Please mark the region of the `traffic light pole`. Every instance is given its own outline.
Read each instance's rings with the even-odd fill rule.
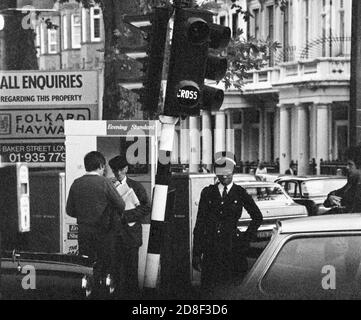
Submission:
[[[157,170],[152,202],[151,221],[150,231],[146,264],[144,284],[144,288],[151,289],[157,288],[160,266],[160,254],[164,232],[165,223],[164,225],[168,189],[171,178],[170,164],[175,132],[175,126],[179,118],[164,115],[159,117],[160,122],[162,123],[158,159]]]

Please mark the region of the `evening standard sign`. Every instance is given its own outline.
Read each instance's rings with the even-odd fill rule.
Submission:
[[[0,106],[19,105],[53,105],[70,104],[75,105],[94,104],[98,104],[98,92],[97,73],[93,71],[50,71],[32,71],[10,72],[3,71],[0,75]]]

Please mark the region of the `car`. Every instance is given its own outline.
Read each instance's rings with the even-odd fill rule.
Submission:
[[[284,176],[279,178],[275,181],[281,185],[295,202],[306,206],[309,216],[325,214],[331,208],[325,208],[323,204],[329,192],[339,189],[347,183],[347,178],[340,176]]]
[[[257,239],[262,240],[269,239],[273,229],[277,220],[303,217],[307,216],[307,211],[305,207],[296,203],[291,199],[280,185],[272,182],[246,182],[238,180],[236,176],[234,176],[233,182],[241,186],[252,196],[263,215],[263,223],[259,228],[257,234]],[[238,223],[238,229],[243,233],[247,228],[251,219],[246,209],[245,208],[242,216]]]
[[[3,252],[1,260],[1,272],[0,287],[1,299],[7,300],[78,300],[87,299],[91,297],[91,286],[93,269],[86,257],[80,256],[60,254],[37,253],[31,252],[16,252],[15,250],[11,252],[7,251]]]
[[[303,299],[327,300],[332,299],[361,299],[361,214],[345,214],[341,215],[326,215],[279,221],[270,241],[260,256],[253,265],[241,283],[234,283],[221,291],[217,292],[217,298],[228,299],[260,299],[264,300]]]

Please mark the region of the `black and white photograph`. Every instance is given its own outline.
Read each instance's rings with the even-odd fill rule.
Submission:
[[[173,316],[205,315],[228,318],[242,305],[234,301],[265,300],[361,300],[361,1],[353,0],[0,0],[0,300],[108,300],[129,303],[126,312],[132,316],[166,318]]]

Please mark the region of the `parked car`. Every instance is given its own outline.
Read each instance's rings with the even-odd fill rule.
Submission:
[[[343,187],[347,182],[347,178],[339,176],[283,176],[274,181],[280,184],[295,202],[306,206],[309,216],[324,214],[331,208],[325,208],[323,204],[329,192]]]
[[[345,214],[343,215],[328,215],[287,220],[279,222],[270,241],[241,284],[228,287],[218,294],[218,298],[229,299],[361,299],[361,214]]]
[[[4,252],[1,261],[1,282],[0,287],[1,299],[8,300],[38,300],[43,299],[48,300],[57,299],[67,299],[74,300],[85,299],[91,296],[92,267],[85,257],[60,254],[48,254],[40,253],[14,252]]]
[[[260,240],[269,239],[272,233],[272,230],[275,226],[277,220],[282,219],[287,219],[307,216],[307,211],[305,207],[296,203],[291,199],[280,185],[272,182],[243,182],[238,180],[236,176],[234,176],[234,183],[241,185],[253,198],[261,211],[263,215],[263,223],[258,230],[257,237]],[[245,209],[239,222],[238,227],[241,232],[246,230],[250,220],[250,216]]]

